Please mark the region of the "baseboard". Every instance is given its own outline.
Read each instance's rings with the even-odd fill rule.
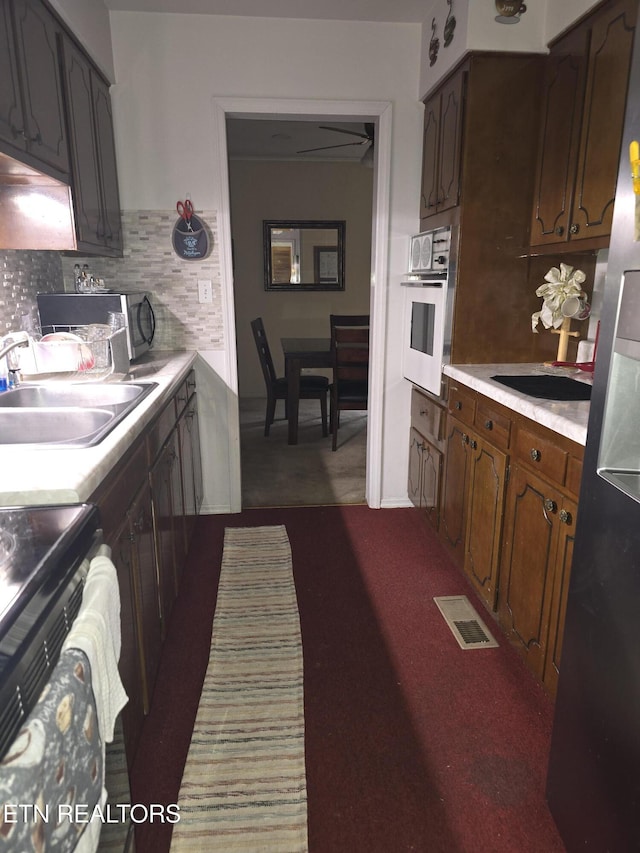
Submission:
[[[388,498],[381,501],[380,508],[386,509],[387,508],[405,508],[416,507],[408,498]]]

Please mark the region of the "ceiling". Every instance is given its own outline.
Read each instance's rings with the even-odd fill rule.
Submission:
[[[107,9],[113,11],[136,11],[140,12],[191,13],[261,17],[384,22],[421,23],[425,20],[425,0],[321,0],[257,0],[103,0]]]
[[[365,134],[365,125],[361,123],[304,121],[263,119],[240,119],[228,118],[227,123],[227,136],[228,154],[231,159],[301,161],[337,161],[360,162],[371,147],[367,140],[353,134]],[[318,151],[299,153],[305,150],[325,146],[337,146]],[[323,129],[325,127],[334,127],[346,132],[341,132]],[[367,155],[367,165],[371,155]]]

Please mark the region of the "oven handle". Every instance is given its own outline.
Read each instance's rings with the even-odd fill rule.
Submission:
[[[427,281],[405,282],[401,282],[401,286],[407,287],[420,288],[441,288],[447,284],[446,280],[440,280],[436,281]]]

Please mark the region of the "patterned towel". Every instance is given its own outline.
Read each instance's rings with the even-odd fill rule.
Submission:
[[[56,666],[36,705],[0,764],[0,851],[63,853],[74,850],[88,823],[74,820],[79,810],[89,818],[94,807],[101,801],[103,786],[103,753],[91,680],[91,668],[86,655],[77,648],[62,652]]]

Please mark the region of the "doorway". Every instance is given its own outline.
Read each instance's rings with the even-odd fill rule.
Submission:
[[[365,499],[370,507],[379,507],[381,491],[381,432],[386,313],[385,291],[388,235],[391,120],[391,105],[386,102],[330,102],[248,99],[215,99],[214,107],[215,138],[217,142],[220,196],[219,227],[222,283],[225,300],[225,328],[229,361],[229,398],[228,419],[231,438],[231,492],[234,509],[239,510],[242,506],[240,447],[240,414],[237,358],[236,313],[234,302],[234,271],[232,245],[230,181],[226,131],[228,119],[294,120],[326,124],[371,122],[375,124],[376,138],[373,173],[373,199],[371,221],[370,283],[369,310],[371,317],[371,376],[369,394],[368,426],[366,440],[366,474]]]

